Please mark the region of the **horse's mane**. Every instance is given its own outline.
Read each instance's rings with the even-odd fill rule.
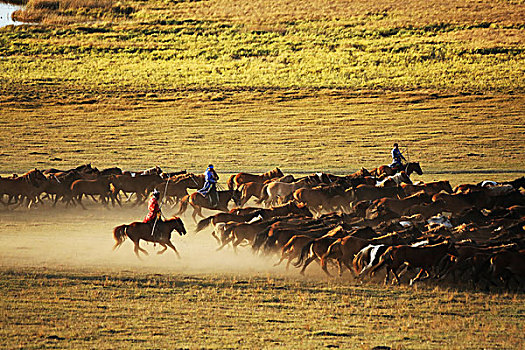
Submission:
[[[274,177],[280,174],[280,176],[282,176],[284,175],[281,170],[277,167],[276,168],[269,171],[263,174],[262,176],[270,177]]]

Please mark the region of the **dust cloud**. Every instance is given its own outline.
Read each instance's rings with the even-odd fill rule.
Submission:
[[[171,239],[181,256],[180,260],[170,248],[162,255],[156,254],[161,250],[161,246],[141,241],[141,247],[148,251],[148,256],[143,255],[140,261],[133,252],[133,243],[128,239],[114,252],[113,227],[142,220],[146,213],[146,208],[113,208],[107,209],[92,203],[87,210],[59,207],[53,209],[49,206],[31,209],[0,210],[0,266],[4,269],[14,268],[31,269],[75,269],[112,272],[125,271],[137,271],[153,273],[223,274],[276,275],[298,276],[298,272],[294,268],[287,272],[284,266],[273,267],[274,263],[279,259],[275,256],[256,256],[250,246],[239,247],[238,254],[229,246],[220,251],[216,251],[218,244],[211,235],[212,226],[195,234],[195,224],[189,213],[181,216],[188,233],[184,236],[180,236],[174,231]],[[175,211],[167,208],[162,211],[169,217]],[[211,215],[215,212],[209,211],[203,215]]]

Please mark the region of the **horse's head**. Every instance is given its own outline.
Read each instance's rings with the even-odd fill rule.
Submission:
[[[284,176],[283,172],[277,167],[274,170],[273,178],[274,177],[280,177]]]
[[[420,166],[419,162],[409,162],[407,165],[406,170],[407,174],[412,174],[410,173],[415,172],[419,175],[423,175],[423,172]]]
[[[240,191],[236,189],[230,191],[232,191],[232,196],[231,198],[234,202],[236,206],[240,206],[241,204],[241,199],[242,195],[241,191]]]
[[[186,235],[187,232],[185,227],[181,219],[181,218],[174,216],[170,221],[174,222],[173,223],[173,229],[174,229],[178,232],[180,236]]]
[[[35,168],[24,175],[31,184],[35,187],[40,187],[43,183],[47,182],[47,179],[43,173],[39,170]]]

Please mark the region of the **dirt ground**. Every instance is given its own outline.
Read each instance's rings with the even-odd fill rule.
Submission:
[[[146,206],[105,209],[94,203],[87,206],[87,210],[72,208],[52,208],[18,209],[14,211],[0,210],[0,267],[5,268],[36,268],[95,269],[99,271],[103,268],[113,271],[127,270],[145,272],[174,273],[245,273],[249,274],[286,273],[283,267],[273,267],[276,257],[255,256],[249,246],[239,248],[237,255],[230,246],[216,252],[218,246],[211,234],[211,227],[196,234],[194,221],[188,213],[182,216],[188,234],[181,237],[175,231],[172,236],[172,241],[181,255],[181,259],[177,258],[173,251],[169,250],[162,255],[156,255],[162,248],[141,240],[141,246],[151,254],[139,260],[133,252],[133,244],[128,238],[119,249],[112,251],[114,241],[112,231],[114,227],[126,223],[142,220],[146,213]],[[174,210],[168,207],[163,210],[167,216],[171,216]],[[207,211],[207,216],[215,212]]]

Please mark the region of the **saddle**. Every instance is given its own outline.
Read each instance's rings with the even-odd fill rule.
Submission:
[[[393,173],[397,173],[404,169],[405,166],[402,164],[396,164],[392,166],[389,167],[395,172]]]
[[[216,208],[218,205],[219,200],[218,197],[218,193],[215,191],[210,191],[205,195],[200,192],[199,193],[206,199],[207,199],[211,207]]]

